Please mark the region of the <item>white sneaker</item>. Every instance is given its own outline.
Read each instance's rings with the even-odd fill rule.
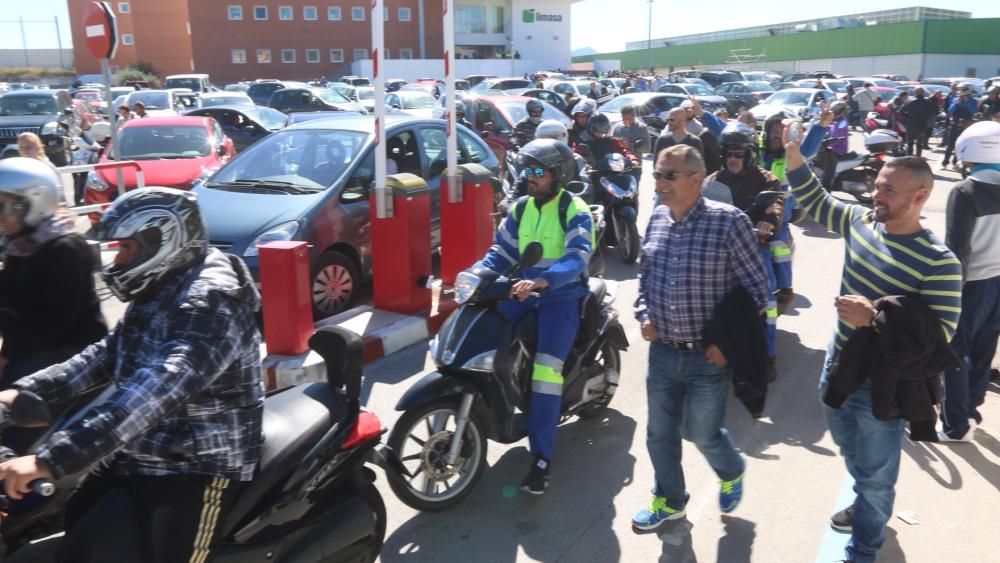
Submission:
[[[950,437],[942,431],[937,432],[939,442],[972,442],[977,425],[974,420],[970,420],[969,425],[969,430],[964,435],[959,438],[952,438]]]

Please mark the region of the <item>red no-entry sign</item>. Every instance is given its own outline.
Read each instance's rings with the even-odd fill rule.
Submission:
[[[110,59],[114,56],[118,43],[118,36],[116,24],[116,18],[108,2],[90,2],[86,7],[84,13],[84,25],[86,45],[93,56],[100,59]]]

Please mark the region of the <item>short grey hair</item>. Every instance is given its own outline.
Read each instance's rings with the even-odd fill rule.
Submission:
[[[662,150],[657,157],[657,161],[667,158],[674,157],[681,157],[684,169],[683,172],[700,172],[704,174],[706,170],[704,159],[700,151],[695,148],[685,144],[677,144]]]

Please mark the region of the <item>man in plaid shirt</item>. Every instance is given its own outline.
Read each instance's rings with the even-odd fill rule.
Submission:
[[[64,400],[112,383],[117,387],[107,400],[88,409],[79,420],[46,438],[32,454],[0,464],[0,476],[10,497],[18,499],[35,479],[58,479],[99,465],[72,497],[66,509],[67,534],[58,552],[59,561],[205,561],[217,526],[236,493],[232,483],[251,480],[260,455],[263,406],[258,335],[254,316],[260,297],[243,261],[208,248],[206,232],[193,193],[163,188],[148,188],[119,198],[95,228],[102,241],[118,241],[120,248],[114,262],[103,270],[106,284],[121,300],[132,302],[113,332],[69,360],[16,381],[14,389],[0,392],[0,402],[10,405],[21,390],[34,392],[49,402]],[[130,510],[122,510],[121,497],[127,498]]]
[[[767,275],[757,249],[757,240],[749,218],[735,207],[703,198],[700,193],[705,174],[704,162],[698,150],[686,145],[676,145],[659,152],[653,174],[659,203],[649,221],[643,245],[638,297],[635,310],[644,338],[651,343],[647,386],[649,415],[646,442],[656,475],[651,504],[633,517],[633,527],[643,531],[654,530],[667,521],[684,517],[687,498],[681,461],[681,434],[695,443],[721,479],[719,506],[724,513],[735,509],[741,498],[745,463],[722,427],[730,375],[725,358],[717,346],[702,344],[702,333],[722,299],[739,284],[747,289],[761,312],[767,303]]]

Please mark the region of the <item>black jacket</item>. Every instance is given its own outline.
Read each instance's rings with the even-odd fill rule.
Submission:
[[[764,329],[765,323],[751,294],[742,286],[737,286],[729,292],[715,308],[712,318],[702,334],[705,346],[713,344],[719,347],[732,370],[734,393],[755,419],[761,417],[765,405],[767,389],[767,355]]]
[[[12,361],[49,353],[59,350],[66,358],[107,335],[107,328],[101,312],[94,281],[95,259],[85,240],[79,235],[71,234],[48,241],[29,256],[7,256],[0,277],[0,334],[4,338],[0,354]]]
[[[837,408],[868,379],[872,382],[872,414],[880,420],[906,419],[910,424],[911,440],[936,441],[935,424],[938,416],[933,406],[939,403],[941,388],[940,374],[944,370],[957,367],[960,363],[946,339],[938,316],[919,298],[911,296],[886,296],[874,302],[878,312],[874,320],[877,331],[870,327],[859,327],[846,342],[830,372],[827,389],[822,400],[831,407]]]
[[[925,97],[918,96],[906,102],[900,109],[899,113],[902,120],[907,129],[914,132],[926,129],[938,115],[940,109],[936,102]]]

